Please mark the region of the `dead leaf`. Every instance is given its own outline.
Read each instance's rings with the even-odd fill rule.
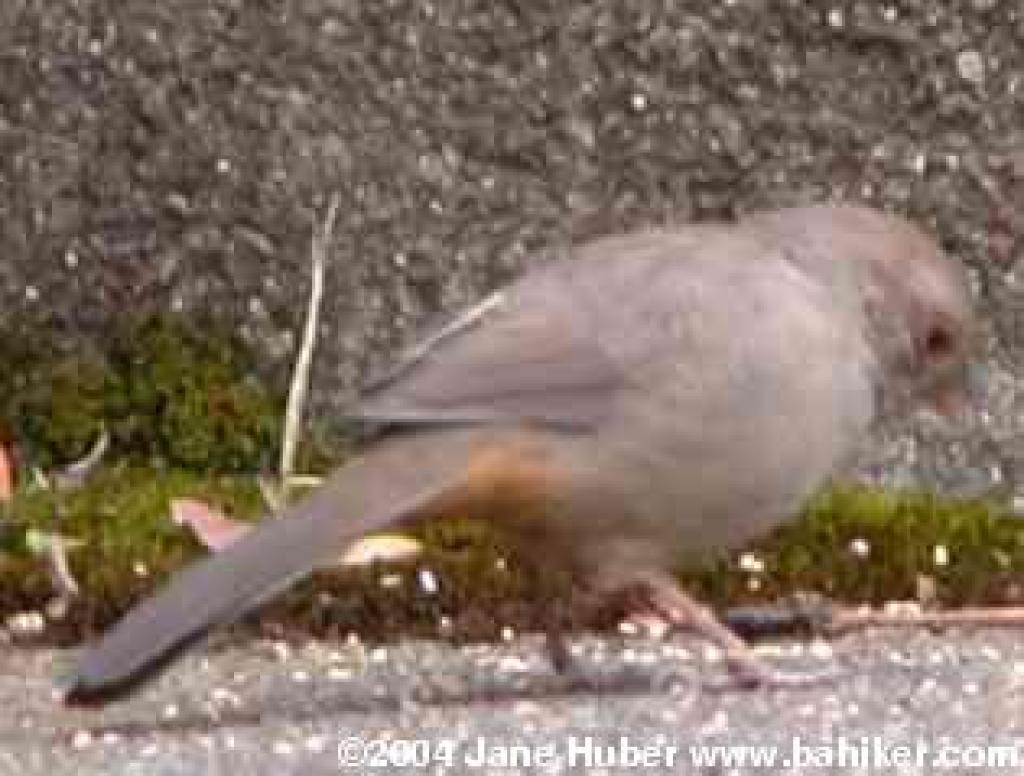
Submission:
[[[340,565],[351,566],[359,566],[368,565],[374,562],[403,560],[418,555],[423,547],[413,538],[399,534],[374,534],[363,537],[357,541],[345,552],[340,561]]]
[[[183,525],[191,529],[197,540],[212,552],[217,552],[226,548],[239,539],[252,528],[251,524],[227,517],[223,512],[202,501],[192,499],[174,499],[171,503],[171,520],[177,525]]]
[[[212,552],[218,552],[229,546],[255,527],[252,523],[232,519],[219,510],[200,500],[183,498],[171,501],[171,519],[175,524],[189,527],[199,542]],[[419,542],[412,538],[401,534],[386,533],[365,536],[353,543],[339,559],[338,564],[348,566],[364,566],[374,562],[395,561],[410,558],[420,553],[422,548]]]
[[[10,502],[13,498],[16,481],[16,465],[13,446],[10,442],[0,442],[0,502]]]

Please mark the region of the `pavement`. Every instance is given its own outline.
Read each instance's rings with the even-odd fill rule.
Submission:
[[[503,644],[456,647],[431,641],[374,647],[350,644],[254,642],[194,654],[132,698],[100,709],[65,709],[55,695],[53,679],[67,653],[8,649],[0,657],[0,774],[34,774],[259,775],[374,773],[402,774],[621,773],[680,774],[1019,773],[1024,767],[1024,648],[1016,630],[964,630],[878,629],[849,634],[833,643],[772,643],[758,647],[771,662],[788,669],[824,675],[809,687],[744,690],[732,686],[721,662],[696,641],[581,637],[572,643],[579,665],[574,677],[556,676],[546,663],[540,640],[529,635]]]

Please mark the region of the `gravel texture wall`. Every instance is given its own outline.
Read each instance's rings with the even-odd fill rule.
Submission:
[[[1013,487],[1023,457],[1020,354],[1024,339],[1022,264],[1024,220],[1024,11],[1016,0],[894,0],[888,3],[790,0],[487,0],[280,0],[169,0],[163,3],[125,3],[114,0],[5,0],[0,6],[0,317],[44,313],[74,336],[101,338],[126,310],[218,310],[265,353],[268,367],[288,365],[305,302],[311,225],[332,191],[341,196],[315,380],[321,411],[341,406],[362,374],[432,315],[468,302],[514,274],[531,255],[544,257],[588,236],[648,223],[728,216],[751,209],[826,198],[864,201],[909,214],[936,233],[953,256],[971,266],[986,320],[987,396],[972,422],[950,432],[928,422],[884,435],[867,455],[864,471],[897,483],[926,483],[973,491]]]

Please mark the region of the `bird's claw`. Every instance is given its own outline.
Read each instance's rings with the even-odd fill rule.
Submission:
[[[712,679],[705,682],[705,689],[720,691],[736,689],[750,690],[761,689],[803,689],[836,681],[842,674],[841,670],[827,669],[816,671],[789,671],[771,666],[751,653],[732,657],[727,660],[729,671],[728,677],[724,679]]]

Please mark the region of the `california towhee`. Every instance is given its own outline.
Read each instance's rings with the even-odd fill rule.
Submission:
[[[512,551],[532,567],[556,566],[598,597],[632,590],[670,624],[693,627],[721,647],[740,676],[755,681],[779,679],[740,640],[680,589],[669,571],[686,556],[701,557],[741,545],[788,518],[858,445],[876,418],[930,401],[940,405],[962,386],[972,319],[964,273],[919,230],[901,218],[854,206],[812,206],[751,215],[734,224],[708,224],[642,231],[595,241],[575,249],[576,259],[537,267],[428,340],[367,393],[352,415],[396,430],[339,469],[319,491],[226,549],[180,573],[166,588],[131,611],[80,658],[65,698],[69,702],[102,701],[129,689],[216,626],[231,622],[343,552],[367,532],[407,526],[451,511],[497,522],[513,537]]]

